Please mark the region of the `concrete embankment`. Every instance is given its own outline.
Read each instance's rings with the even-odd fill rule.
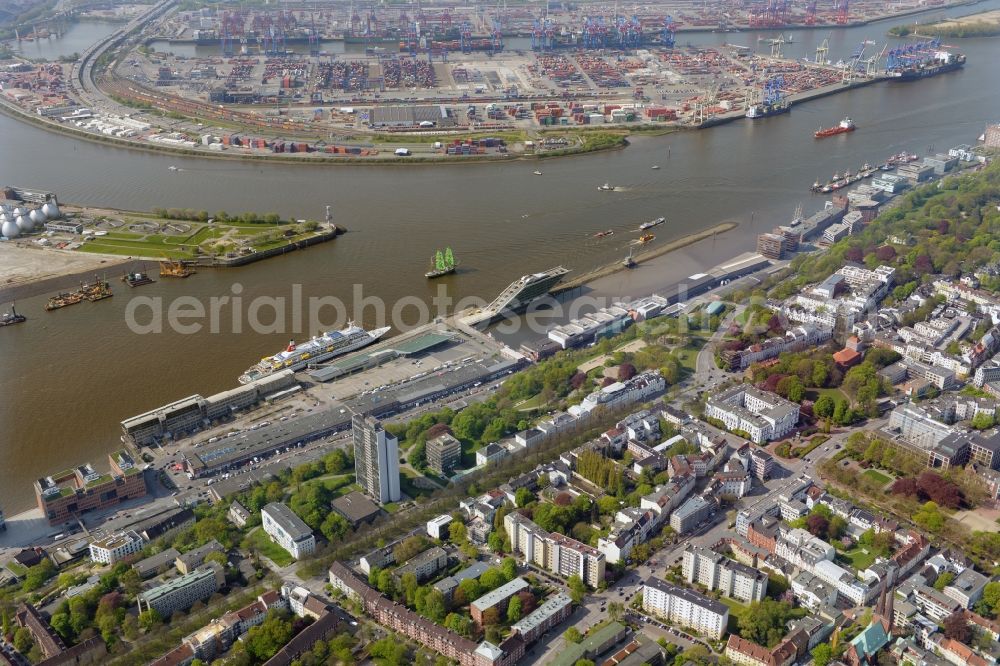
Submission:
[[[739,225],[734,222],[724,222],[704,230],[684,236],[656,247],[631,255],[636,265],[640,265],[645,262],[722,233],[735,229]],[[552,290],[553,296],[576,289],[594,281],[628,269],[621,261],[592,270],[562,283]]]

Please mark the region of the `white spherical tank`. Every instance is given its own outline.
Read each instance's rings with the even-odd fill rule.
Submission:
[[[24,215],[17,218],[16,225],[23,233],[29,233],[33,231],[35,227],[35,222],[32,216],[28,215]]]
[[[46,220],[46,214],[40,209],[35,209],[30,212],[29,217],[31,221],[38,225],[44,224]]]
[[[44,204],[41,210],[46,215],[48,219],[55,219],[59,218],[61,214],[58,207],[55,203],[50,201]]]
[[[20,230],[17,224],[8,220],[0,226],[0,234],[10,239],[17,238],[20,234]]]
[[[28,212],[24,209],[20,207],[15,207],[12,212],[12,216],[16,219],[18,217],[27,213]]]

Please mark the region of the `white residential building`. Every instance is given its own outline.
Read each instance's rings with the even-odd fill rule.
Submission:
[[[135,530],[128,530],[111,534],[89,544],[90,557],[93,561],[111,565],[140,553],[145,545],[143,540]]]
[[[682,574],[688,583],[697,583],[711,590],[719,590],[726,596],[747,603],[762,600],[766,592],[768,580],[767,574],[763,572],[730,559],[719,553],[697,546],[689,545],[683,553]]]
[[[672,585],[658,578],[651,577],[644,582],[642,590],[643,607],[646,612],[659,616],[684,627],[693,629],[717,641],[724,635],[728,623],[729,611],[728,607],[720,602],[687,589]]]
[[[705,414],[707,418],[719,419],[731,431],[739,430],[748,434],[750,439],[758,444],[780,438],[789,433],[797,424],[799,417],[799,406],[774,394],[760,390],[748,384],[739,384],[709,398],[706,405]]]
[[[262,525],[264,531],[272,537],[274,541],[296,559],[315,552],[315,538],[310,528],[284,504],[276,502],[272,502],[261,509]]]

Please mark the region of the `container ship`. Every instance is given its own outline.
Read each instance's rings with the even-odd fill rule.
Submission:
[[[424,274],[426,278],[435,278],[455,272],[458,264],[455,259],[451,248],[447,247],[444,252],[438,250],[432,260],[431,266],[431,270]]]
[[[931,60],[921,63],[916,63],[892,73],[898,81],[911,81],[933,76],[943,73],[957,70],[963,67],[967,58],[962,54],[953,54],[949,52],[940,51],[935,53]]]
[[[664,223],[666,221],[664,217],[659,217],[655,219],[638,225],[640,230],[644,230],[649,229]]]
[[[748,107],[744,117],[751,119],[758,119],[790,112],[791,104],[786,98],[781,100],[771,103],[754,104]]]
[[[329,331],[300,344],[290,341],[286,349],[272,356],[263,358],[260,362],[250,368],[237,380],[243,385],[281,370],[288,369],[295,371],[303,368],[309,363],[317,363],[361,348],[371,344],[389,332],[390,326],[368,331],[352,322],[346,327],[338,331]]]
[[[824,128],[817,130],[814,134],[814,138],[823,138],[851,132],[855,130],[856,126],[850,117],[845,117],[838,125],[830,128]]]

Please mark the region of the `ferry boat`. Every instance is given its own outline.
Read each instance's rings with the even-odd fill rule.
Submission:
[[[845,117],[838,125],[830,128],[821,128],[814,133],[814,138],[823,138],[833,136],[840,134],[852,132],[856,129],[856,125],[850,117]]]
[[[378,340],[389,331],[391,327],[384,327],[369,331],[349,321],[348,326],[338,331],[329,331],[300,344],[290,341],[286,349],[272,356],[263,358],[260,362],[247,370],[238,380],[243,385],[284,369],[300,370],[310,363],[318,363],[329,359],[364,347]]]
[[[659,225],[665,223],[665,217],[659,217],[655,219],[638,225],[640,230],[645,230]]]

